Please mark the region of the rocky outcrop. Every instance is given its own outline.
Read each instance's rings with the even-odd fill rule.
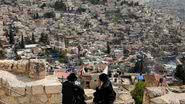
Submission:
[[[185,94],[185,93],[181,92],[183,93],[175,93],[170,90],[170,88],[164,87],[149,87],[145,89],[144,95],[143,104],[185,104],[184,102],[185,96],[184,98]]]
[[[117,101],[114,103],[119,104],[135,104],[135,102],[131,95],[129,94],[131,93],[123,93],[122,91],[121,95],[120,93],[118,97],[117,95]]]
[[[29,72],[29,76],[32,78],[34,78],[39,79],[44,78],[45,74],[45,66],[44,62],[37,60],[29,60],[31,61],[27,64],[29,64],[29,69],[28,67]]]
[[[0,70],[3,70],[11,72],[17,74],[22,74],[27,75],[32,78],[35,79],[43,79],[45,75],[45,63],[43,61],[34,59],[30,59],[32,60],[20,60],[16,61],[12,60],[0,60]]]
[[[30,82],[23,82],[18,79],[20,79],[19,77],[14,75],[9,72],[5,71],[0,71],[0,101],[6,104],[61,104],[62,99],[61,94],[61,84],[57,79],[57,78],[49,76],[44,79],[36,81]]]
[[[170,93],[168,94],[167,94],[163,96],[151,99],[151,104],[185,104],[183,102],[185,97],[185,93],[177,94],[179,93]]]

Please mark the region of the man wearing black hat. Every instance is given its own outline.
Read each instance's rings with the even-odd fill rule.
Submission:
[[[63,104],[86,104],[85,101],[85,95],[84,97],[85,93],[84,90],[80,87],[76,85],[75,86],[75,82],[77,79],[76,75],[73,73],[72,73],[67,77],[67,81],[63,83],[62,92],[63,96],[62,101]]]
[[[100,84],[99,82],[99,87],[96,88],[96,92],[94,94],[94,98],[93,100],[94,104],[113,104],[116,98],[116,94],[114,90],[113,89],[112,85],[108,77],[108,75],[107,75],[103,73],[103,75],[102,73],[99,77]]]

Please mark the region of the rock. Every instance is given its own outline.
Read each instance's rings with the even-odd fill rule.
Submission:
[[[56,93],[61,93],[61,91],[62,87],[60,83],[56,83],[58,84],[50,85],[52,84],[45,85],[45,90],[46,94],[50,94],[53,93],[51,94]]]
[[[93,93],[94,95],[95,90],[91,89],[84,89],[85,93],[88,98],[92,97],[92,100],[94,98]]]
[[[148,93],[149,97],[152,98],[160,96],[167,94],[166,88],[164,87],[148,87],[150,88],[146,88],[146,93]]]
[[[61,104],[62,103],[61,96],[62,98],[61,94],[52,94],[51,98],[49,100],[50,103],[53,104]]]
[[[122,94],[121,95],[120,94],[118,98],[120,101],[127,102],[132,102],[133,100],[132,96],[128,94]]]
[[[46,73],[47,72],[43,71],[39,73],[39,79],[44,79],[46,75]]]
[[[27,60],[21,60],[17,61],[9,60],[0,60],[0,70],[4,70],[15,73],[16,74],[28,74],[31,78],[36,79],[43,79],[45,76],[45,64],[44,62],[39,60],[34,59],[29,61]]]
[[[181,99],[183,100],[180,100],[180,104],[185,104],[185,99]]]
[[[26,72],[28,68],[28,60],[19,60],[21,61],[17,61],[17,71],[15,72],[20,73],[28,73]]]
[[[185,93],[185,89],[184,86],[179,86],[181,87],[177,86],[175,86],[168,89],[171,89],[169,90],[175,93]]]
[[[27,86],[26,87],[26,95],[31,95],[32,93],[32,89],[31,85]]]
[[[31,96],[31,100],[30,101],[31,103],[29,104],[43,104],[40,100],[37,95],[35,96]]]
[[[32,86],[32,95],[44,94],[44,90],[42,85],[36,85]]]
[[[148,88],[146,88],[147,92],[143,93],[145,94],[144,97],[143,104],[178,104],[183,103],[184,99],[185,93],[178,93],[170,92],[170,91],[167,93],[162,94],[160,93],[161,87],[157,87],[153,88],[155,87],[152,87]],[[165,87],[162,89],[166,89]],[[149,89],[151,90],[149,91],[148,89]],[[176,86],[175,88],[177,88]]]
[[[93,93],[96,91],[92,89],[84,89],[87,99],[86,97],[86,103],[88,104],[92,104],[94,96],[93,97]]]
[[[19,104],[16,98],[15,100],[15,97],[9,96],[8,96],[4,96],[0,98],[0,101],[2,101],[7,104]]]
[[[37,47],[35,48],[32,49],[32,50],[34,54],[38,54],[42,52],[42,49]]]
[[[153,100],[152,98],[150,103],[153,104],[168,104],[170,103],[162,99],[158,98],[154,98]]]
[[[50,78],[49,76],[44,79],[36,81],[30,82],[23,82],[19,80],[18,76],[15,75],[9,72],[0,70],[0,81],[1,85],[3,85],[0,89],[0,101],[4,101],[5,103],[6,104],[49,104],[61,104],[62,99],[61,94],[61,84],[55,76],[53,79],[52,75]],[[47,86],[45,91],[44,88],[45,90],[44,86],[46,86],[47,83],[48,88]],[[47,92],[48,92],[48,94],[44,93]],[[53,103],[48,103],[51,102]]]
[[[0,89],[0,96],[4,96],[6,94],[4,90],[2,89]]]
[[[21,73],[19,74],[25,74],[27,69],[28,69],[28,60],[21,60],[17,61],[14,61],[13,64],[12,68],[13,67],[12,69],[14,73],[19,73],[17,74]]]
[[[1,81],[2,87],[8,87],[9,85],[9,84],[6,79],[2,78],[1,77],[2,80]]]
[[[40,79],[44,78],[44,75],[43,74],[46,74],[44,73],[45,71],[45,65],[43,61],[39,60],[33,60],[35,59],[31,60],[30,59],[29,67],[30,65],[29,70],[29,76],[32,78],[36,79]],[[41,72],[42,72],[42,74],[42,76],[39,76]]]
[[[15,26],[15,27],[20,28],[20,29],[25,27],[24,24],[23,26],[21,22],[14,22]]]
[[[15,72],[17,71],[17,63],[19,62],[15,61],[12,63],[12,71]]]
[[[18,97],[18,103],[21,104],[29,104],[30,103],[30,99],[29,96],[26,96],[22,97]]]
[[[37,95],[38,99],[43,103],[45,104],[48,100],[47,96],[44,94],[42,95]]]
[[[1,60],[0,63],[0,70],[12,71],[10,70],[12,70],[13,60]]]
[[[24,86],[22,87],[11,87],[11,93],[10,91],[11,95],[12,96],[24,96],[25,94],[25,87]]]
[[[134,99],[131,100],[126,102],[119,100],[114,103],[115,104],[135,104],[135,103]]]

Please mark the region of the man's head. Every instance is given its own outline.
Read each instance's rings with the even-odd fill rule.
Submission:
[[[107,75],[103,73],[104,74],[99,75],[99,80],[103,82],[105,82],[109,80],[108,75]]]
[[[77,79],[76,75],[74,74],[76,73],[71,73],[67,78],[68,81],[76,81]]]

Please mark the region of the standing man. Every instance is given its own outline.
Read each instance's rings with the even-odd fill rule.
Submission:
[[[96,88],[96,92],[94,94],[94,98],[93,100],[94,104],[113,104],[116,98],[116,94],[114,90],[113,89],[112,85],[107,75],[103,73],[103,75],[102,73],[99,77],[99,87]]]
[[[85,101],[85,93],[83,89],[77,85],[75,85],[75,82],[77,79],[76,75],[73,73],[72,73],[67,77],[67,81],[63,83],[62,92],[63,96],[62,100],[63,98],[63,100],[62,104],[86,104]]]

